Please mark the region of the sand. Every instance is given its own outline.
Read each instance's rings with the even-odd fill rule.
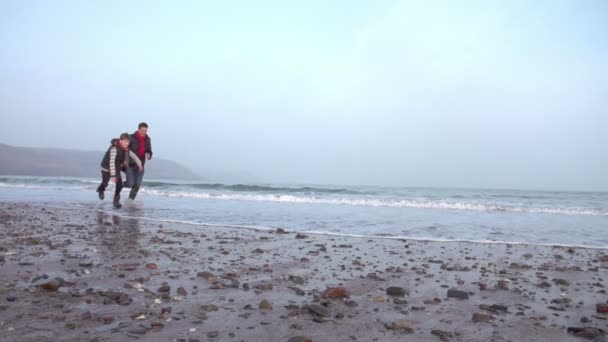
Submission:
[[[385,237],[366,238],[309,234],[279,230],[271,231],[190,225],[129,218],[132,209],[99,211],[83,208],[66,209],[23,203],[0,203],[0,340],[5,341],[294,341],[567,341],[604,340],[603,334],[608,330],[608,251],[603,249],[518,244],[420,241]]]

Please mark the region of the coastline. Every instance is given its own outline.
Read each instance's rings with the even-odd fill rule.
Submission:
[[[41,341],[61,339],[79,341],[121,341],[135,339],[147,341],[314,341],[579,341],[596,338],[608,329],[607,297],[605,288],[608,284],[608,250],[600,248],[514,244],[508,243],[446,242],[380,237],[376,238],[273,231],[167,222],[128,217],[128,211],[94,211],[83,209],[62,209],[20,203],[0,202],[0,341]]]

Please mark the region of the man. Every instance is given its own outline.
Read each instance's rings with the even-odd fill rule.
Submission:
[[[147,133],[148,129],[148,126],[144,121],[138,125],[138,130],[131,135],[131,139],[129,147],[139,158],[142,162],[142,166],[145,166],[145,161],[152,159],[152,154],[151,139]],[[134,200],[142,184],[145,168],[140,171],[135,162],[130,161],[127,170],[127,183],[126,187],[132,187],[128,198]]]

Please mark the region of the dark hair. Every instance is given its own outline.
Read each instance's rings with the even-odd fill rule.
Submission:
[[[138,129],[143,127],[148,128],[148,124],[144,122],[141,122],[140,124],[139,122]]]
[[[130,140],[130,135],[128,133],[124,133],[120,135],[120,140]]]

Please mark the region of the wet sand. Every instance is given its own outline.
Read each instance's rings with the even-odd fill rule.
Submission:
[[[61,209],[21,203],[0,203],[0,341],[291,341],[603,341],[608,327],[608,250],[572,247],[418,241],[401,239],[347,237],[190,225],[129,218],[130,209],[99,211],[84,209]]]

